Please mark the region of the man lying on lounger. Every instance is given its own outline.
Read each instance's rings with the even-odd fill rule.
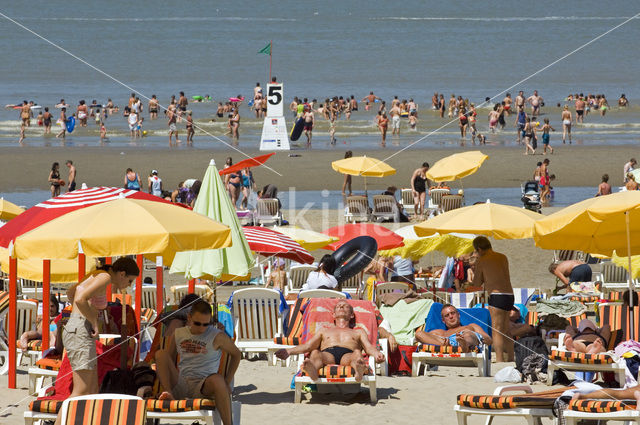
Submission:
[[[460,313],[452,304],[446,304],[442,307],[441,316],[447,330],[438,329],[428,332],[417,330],[414,337],[420,342],[427,344],[443,346],[457,346],[461,348],[463,352],[469,352],[481,342],[488,344],[492,343],[491,337],[483,331],[479,325],[472,323],[468,325],[462,326],[460,322]]]
[[[309,353],[309,357],[303,361],[303,369],[314,382],[319,378],[318,370],[324,366],[334,364],[353,367],[356,372],[355,378],[357,382],[361,381],[368,365],[363,358],[363,351],[375,359],[379,363],[384,362],[384,355],[369,342],[366,332],[362,329],[353,329],[355,318],[353,307],[347,301],[339,301],[334,308],[334,326],[322,329],[312,337],[304,344],[292,348],[279,350],[274,354],[279,358],[284,360],[292,354],[298,354]]]

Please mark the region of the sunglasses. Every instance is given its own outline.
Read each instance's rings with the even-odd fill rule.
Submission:
[[[196,326],[203,327],[207,327],[211,324],[209,323],[204,323],[196,321],[192,321],[192,324]]]

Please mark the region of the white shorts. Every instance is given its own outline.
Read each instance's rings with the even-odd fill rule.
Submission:
[[[392,118],[392,128],[395,129],[399,129],[400,125],[400,118],[398,115],[394,115]]]
[[[169,131],[172,132],[176,132],[177,130],[176,124],[175,123],[171,123],[169,126]]]

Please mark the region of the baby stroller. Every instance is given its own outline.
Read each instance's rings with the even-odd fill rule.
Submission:
[[[527,181],[521,185],[522,196],[521,199],[524,208],[541,214],[541,205],[539,189],[538,182],[534,181]]]

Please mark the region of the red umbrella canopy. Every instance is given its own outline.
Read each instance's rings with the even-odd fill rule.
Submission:
[[[296,261],[300,263],[309,264],[314,262],[314,257],[299,244],[288,236],[269,228],[252,226],[247,226],[243,228],[248,244],[252,251],[267,256],[276,256]]]
[[[271,153],[247,159],[238,162],[230,167],[219,170],[219,175],[224,175],[239,171],[245,168],[249,168],[262,165],[275,153]]]
[[[347,224],[330,228],[323,233],[339,238],[339,240],[328,245],[324,248],[335,251],[343,244],[350,240],[359,236],[369,236],[374,238],[378,245],[378,250],[385,250],[400,247],[404,245],[402,237],[394,232],[380,225],[368,223],[357,223],[353,224]]]
[[[118,199],[122,197],[127,198],[147,200],[170,203],[159,197],[139,191],[112,187],[91,187],[93,188],[82,189],[66,193],[38,204],[29,209],[0,228],[0,247],[8,247],[11,241],[17,237],[53,219],[73,211],[97,204]]]

